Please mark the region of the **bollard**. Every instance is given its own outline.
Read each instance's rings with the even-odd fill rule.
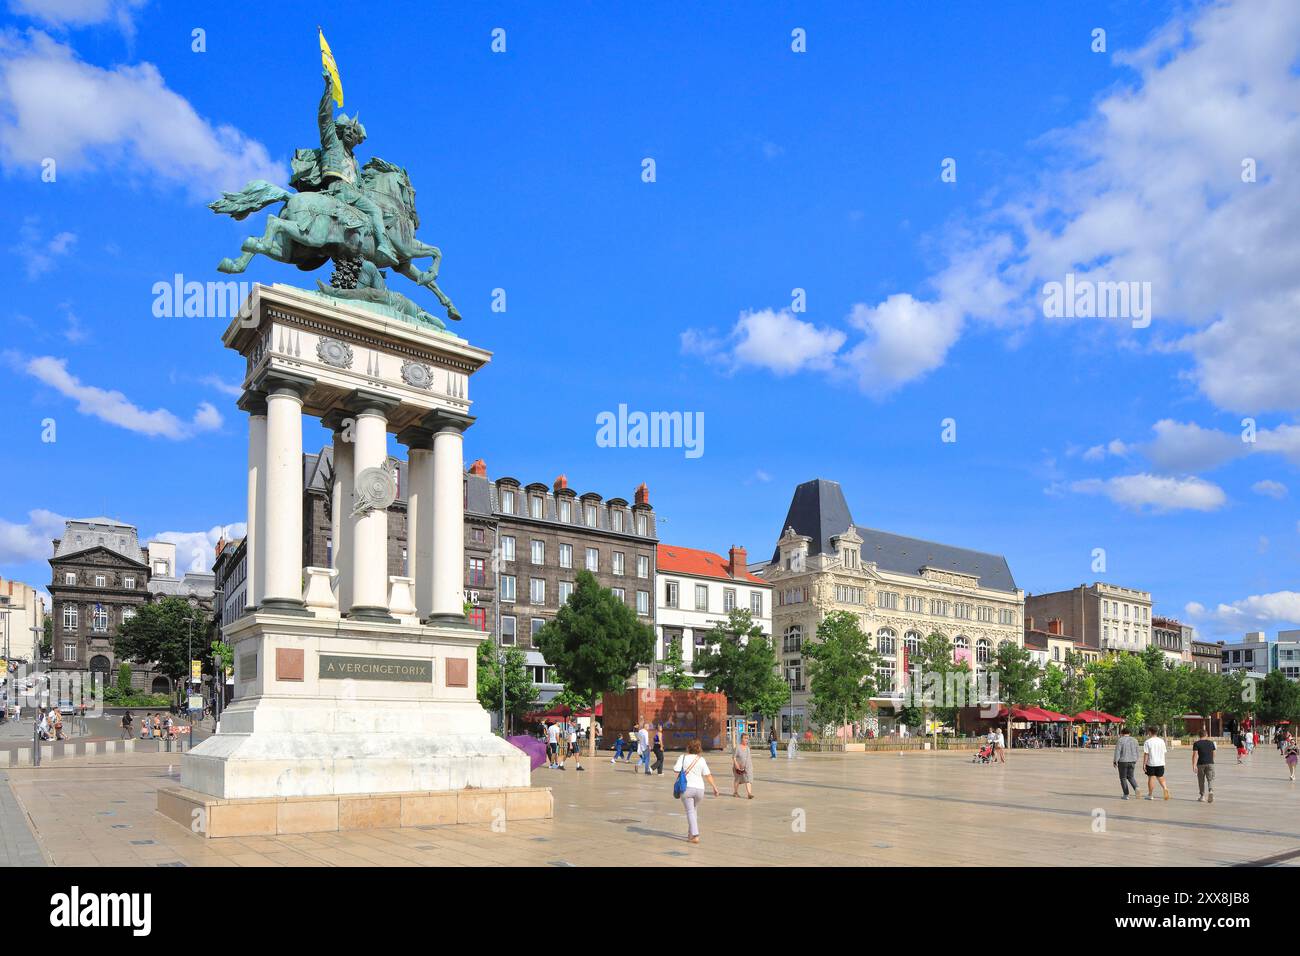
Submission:
[[[40,752],[39,731],[39,721],[34,721],[33,728],[33,753],[32,766],[39,767],[41,754]]]

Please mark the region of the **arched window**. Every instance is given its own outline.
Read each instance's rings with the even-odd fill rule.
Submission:
[[[111,663],[109,658],[103,655],[94,655],[89,662],[89,669],[93,672],[105,674],[109,673],[111,669]]]
[[[802,633],[802,629],[800,625],[791,625],[786,628],[783,637],[783,653],[797,653],[801,651]]]
[[[977,664],[985,664],[989,663],[991,652],[991,641],[981,638],[976,642],[976,651],[975,655]]]
[[[155,677],[152,682],[151,692],[155,694],[166,694],[170,693],[170,685],[168,679],[164,677]]]
[[[896,632],[892,629],[883,627],[878,630],[876,643],[878,652],[883,655],[891,657],[896,654]]]
[[[919,645],[921,638],[920,634],[915,631],[908,631],[904,637],[904,643],[906,652],[909,658],[914,658],[919,650]]]

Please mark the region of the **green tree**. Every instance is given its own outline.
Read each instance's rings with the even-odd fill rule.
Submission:
[[[1146,720],[1146,705],[1150,695],[1151,674],[1140,657],[1130,654],[1120,654],[1103,662],[1103,666],[1096,668],[1097,686],[1103,710],[1124,718],[1129,727],[1136,733]]]
[[[815,724],[824,727],[834,723],[844,726],[863,719],[869,710],[871,698],[876,695],[877,667],[883,658],[872,648],[871,638],[860,628],[857,616],[845,610],[827,614],[818,625],[816,639],[803,647],[803,655],[808,661],[811,718]]]
[[[790,699],[789,685],[780,677],[774,645],[748,610],[737,608],[730,612],[727,620],[716,622],[696,658],[696,672],[704,675],[702,682],[706,690],[725,694],[738,712],[747,716],[756,713],[771,722]]]
[[[129,696],[132,692],[131,681],[132,673],[129,663],[123,662],[119,666],[116,684],[116,693],[121,696]]]
[[[176,596],[168,596],[159,601],[141,605],[134,616],[120,625],[114,647],[118,656],[142,664],[149,664],[176,683],[189,674],[190,668],[191,632],[194,644],[201,649],[208,640],[209,619],[200,607],[191,607],[187,600]]]
[[[1219,675],[1200,668],[1194,668],[1188,678],[1187,695],[1188,711],[1199,715],[1208,729],[1213,715],[1222,710],[1225,690],[1223,682]]]
[[[652,627],[640,621],[631,608],[608,589],[601,587],[589,571],[579,571],[573,594],[553,619],[545,624],[537,636],[537,646],[566,688],[586,698],[595,706],[603,693],[621,689],[639,665],[653,662],[655,641]],[[589,738],[592,753],[595,748],[595,720],[591,720]]]
[[[686,672],[683,654],[681,637],[675,637],[669,643],[665,651],[664,669],[659,679],[659,685],[671,690],[684,690],[691,689],[694,685],[694,679]]]
[[[1222,694],[1221,701],[1223,713],[1228,717],[1240,720],[1246,717],[1254,710],[1256,698],[1256,682],[1246,676],[1244,671],[1238,670],[1221,673]]]
[[[939,723],[954,724],[957,711],[962,701],[950,694],[970,679],[970,669],[966,661],[956,662],[954,658],[954,646],[947,636],[937,630],[918,643],[917,653],[908,660],[911,667],[918,669],[921,684],[913,688],[911,674],[908,679],[913,702],[921,707],[923,725],[932,715],[936,724],[932,735],[937,738]]]
[[[1300,686],[1290,680],[1280,671],[1275,670],[1268,673],[1258,689],[1258,698],[1256,704],[1256,712],[1260,721],[1266,724],[1274,724],[1282,720],[1294,720],[1300,707]]]
[[[1158,666],[1151,670],[1151,682],[1147,708],[1147,717],[1162,728],[1162,733],[1167,735],[1169,726],[1176,724],[1188,712],[1190,705],[1190,668],[1186,666],[1170,667],[1163,659],[1165,655],[1156,648],[1162,659]]]
[[[999,644],[990,668],[997,681],[997,692],[995,696],[1008,707],[1007,718],[1006,739],[1009,744],[1011,738],[1011,720],[1010,707],[1015,706],[1028,706],[1034,704],[1039,694],[1039,685],[1043,675],[1042,670],[1027,649],[1010,641]]]
[[[53,632],[54,624],[52,616],[46,615],[43,624],[43,632],[39,652],[40,656],[42,660],[51,660],[53,649]]]
[[[528,711],[536,697],[536,690],[529,673],[524,652],[516,647],[505,647],[504,677],[505,689],[504,700],[507,720],[516,720]],[[502,687],[503,671],[498,647],[490,638],[479,643],[477,657],[477,695],[480,705],[492,713],[500,713],[503,701]],[[501,728],[503,736],[508,732],[506,726]]]

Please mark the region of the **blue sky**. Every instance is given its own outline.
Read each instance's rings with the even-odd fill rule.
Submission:
[[[1300,186],[1279,175],[1300,161],[1296,98],[1300,13],[1285,0],[1235,3],[966,4],[776,5],[673,10],[624,4],[388,4],[389,18],[350,24],[351,5],[321,14],[319,4],[226,2],[207,13],[155,0],[9,0],[0,35],[0,169],[8,240],[0,392],[8,430],[0,487],[0,575],[46,584],[45,552],[61,518],[107,514],[197,549],[244,516],[245,427],[234,401],[243,363],[219,344],[223,319],[155,318],[152,287],[176,273],[202,281],[263,221],[218,219],[203,204],[255,175],[285,181],[292,149],[312,145],[321,80],[314,25],[322,24],[340,66],[349,114],[358,110],[371,138],[358,152],[405,164],[417,189],[423,238],[444,250],[441,284],[466,317],[456,331],[496,354],[472,388],[478,422],[467,436],[466,458],[485,457],[491,472],[627,497],[646,480],[667,541],[724,552],[731,543],[769,554],[795,484],[817,476],[841,481],[858,523],[1007,555],[1019,585],[1035,593],[1099,579],[1152,590],[1158,611],[1191,620],[1210,637],[1300,623],[1298,519],[1300,233],[1293,222]],[[1039,291],[1065,275],[1153,284],[1153,320],[1044,318]],[[598,448],[595,416],[619,408],[703,412],[706,450]],[[296,271],[259,259],[246,279],[302,282]],[[328,436],[308,426],[304,446],[314,451]],[[491,52],[492,29],[506,30],[506,52]],[[943,159],[956,159],[957,182],[941,181]],[[489,310],[495,288],[506,290],[507,312]],[[806,290],[807,311],[791,311],[793,289]],[[793,29],[806,30],[806,53],[791,50]],[[42,182],[42,159],[56,160],[56,181]],[[56,420],[57,441],[40,441],[46,418]],[[956,442],[940,441],[946,418],[956,420]],[[1106,549],[1106,572],[1092,570],[1094,548]],[[642,182],[643,159],[655,160],[656,182]],[[1242,442],[1242,419],[1255,420],[1255,442]],[[204,29],[205,52],[191,51],[193,29]]]

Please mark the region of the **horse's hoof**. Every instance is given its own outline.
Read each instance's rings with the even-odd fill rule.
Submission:
[[[448,308],[448,315],[449,319],[456,321],[461,321],[462,317],[460,313],[454,308]]]

